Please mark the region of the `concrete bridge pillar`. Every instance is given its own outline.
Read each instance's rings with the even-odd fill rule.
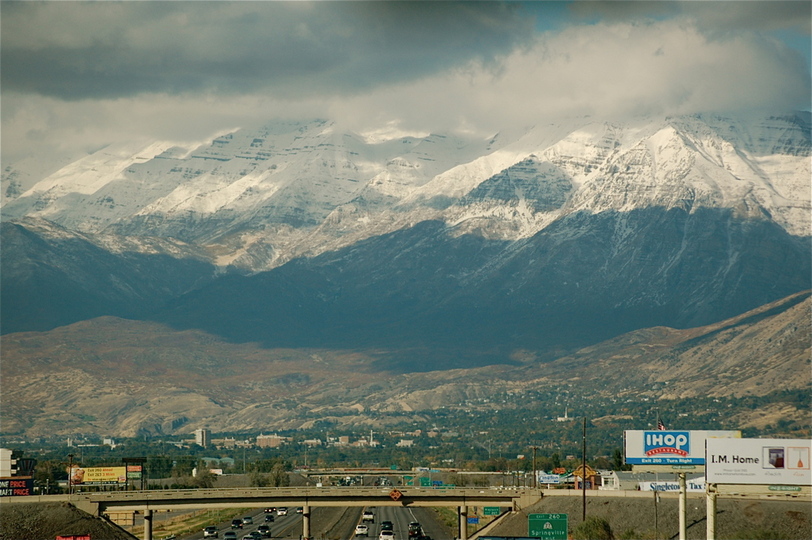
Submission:
[[[459,516],[459,540],[468,540],[468,525],[467,521],[468,513],[468,506],[460,506],[458,514]]]
[[[309,505],[304,505],[302,514],[303,518],[303,532],[302,534],[303,540],[311,540],[310,531],[310,515],[311,511]]]
[[[152,530],[153,526],[153,509],[144,509],[144,540],[153,540]]]

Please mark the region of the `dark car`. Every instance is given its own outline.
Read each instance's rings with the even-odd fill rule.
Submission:
[[[235,532],[231,531],[226,531],[223,535],[223,540],[237,540],[237,536]]]
[[[269,526],[265,525],[261,525],[257,528],[257,532],[259,532],[263,538],[271,538],[272,536],[271,530]]]
[[[390,521],[382,521],[380,526],[380,530],[383,531],[392,531],[394,528],[393,523]]]
[[[417,522],[411,522],[408,526],[408,534],[409,538],[420,538],[422,535],[422,530],[421,525]]]
[[[233,519],[231,523],[231,528],[234,529],[243,529],[243,521],[240,519]]]
[[[273,522],[275,521],[275,517],[274,514],[266,514],[264,518],[264,521],[267,522]]]

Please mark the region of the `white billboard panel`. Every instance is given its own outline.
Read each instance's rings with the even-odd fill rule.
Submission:
[[[640,491],[667,491],[678,492],[680,487],[679,481],[642,481],[638,483]],[[698,478],[686,479],[686,490],[689,492],[706,492],[706,482],[704,477],[696,477]]]
[[[560,484],[561,480],[560,475],[556,474],[550,474],[542,472],[537,472],[537,482],[540,484]]]
[[[681,431],[665,430],[635,431],[624,431],[625,449],[625,463],[636,465],[703,465],[705,461],[705,440],[714,437],[735,438],[741,437],[741,431]]]
[[[812,469],[809,462],[812,457],[812,440],[798,439],[707,439],[706,479],[708,483],[733,484],[788,485],[812,485]]]

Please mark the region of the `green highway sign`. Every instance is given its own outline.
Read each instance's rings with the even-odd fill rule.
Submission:
[[[539,538],[546,540],[567,540],[568,534],[568,514],[530,514],[528,517],[528,536]]]
[[[497,516],[501,514],[501,508],[499,507],[484,507],[484,515],[487,516]]]
[[[788,491],[792,492],[801,491],[801,486],[776,485],[771,485],[767,488],[771,491]]]

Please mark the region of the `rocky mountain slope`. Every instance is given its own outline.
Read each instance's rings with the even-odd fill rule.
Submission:
[[[234,344],[196,330],[177,332],[163,325],[106,317],[82,322],[41,333],[19,333],[2,336],[3,433],[30,437],[79,434],[126,436],[186,433],[204,425],[216,431],[264,431],[306,427],[322,419],[344,428],[418,421],[423,413],[440,408],[469,410],[472,401],[488,404],[498,396],[555,393],[575,385],[579,394],[610,402],[625,398],[663,400],[695,396],[764,396],[787,390],[809,391],[811,294],[807,291],[711,326],[684,329],[645,328],[584,349],[552,362],[543,363],[529,351],[515,351],[511,364],[396,374],[382,367],[377,349],[267,349],[254,344]],[[745,411],[738,421],[741,428],[763,422],[769,410]],[[809,411],[775,402],[783,419],[804,419]]]
[[[27,188],[5,189],[3,244],[3,332],[45,329],[99,315],[150,318],[182,328],[199,328],[237,340],[260,340],[271,346],[354,346],[362,344],[441,351],[453,359],[460,344],[472,351],[494,351],[482,362],[502,361],[516,347],[545,348],[550,356],[651,324],[682,327],[712,323],[812,286],[810,279],[810,126],[808,114],[744,121],[712,116],[647,119],[615,124],[582,121],[536,127],[483,140],[445,135],[379,140],[345,132],[332,122],[276,123],[226,134],[198,147],[154,143],[142,148],[108,147],[59,170]],[[7,170],[4,177],[8,188],[22,176]]]

